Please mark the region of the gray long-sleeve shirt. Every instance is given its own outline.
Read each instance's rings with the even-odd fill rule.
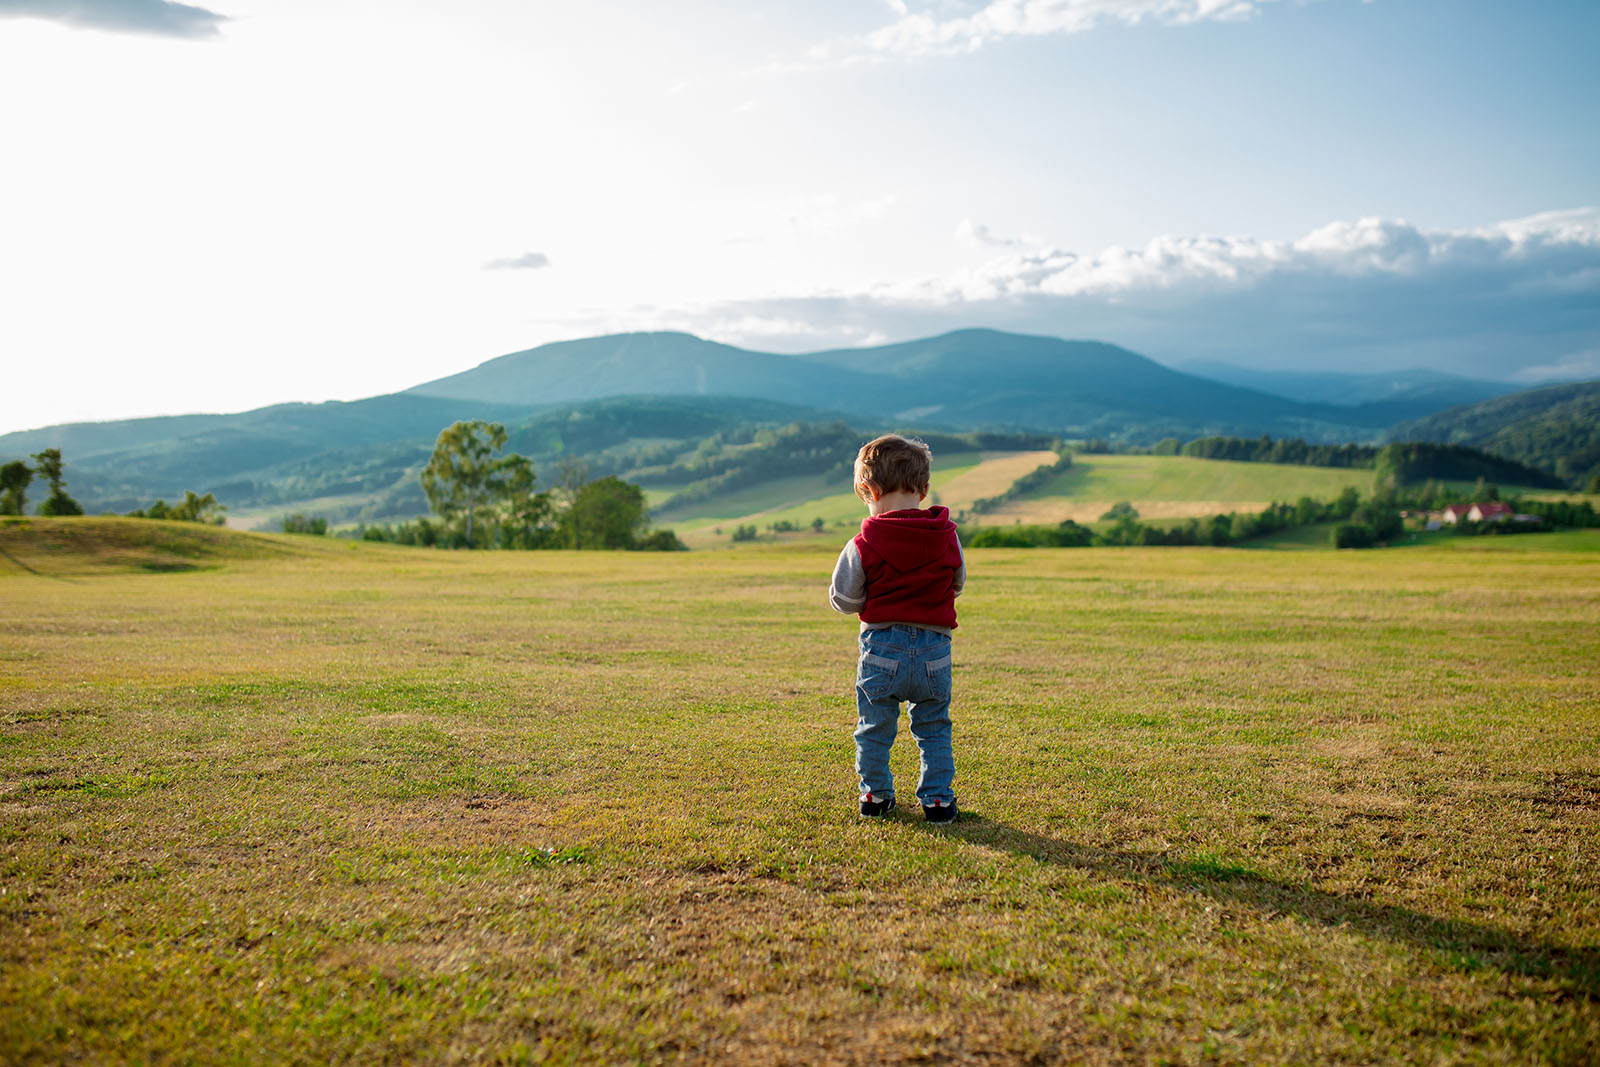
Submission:
[[[833,572],[828,597],[833,609],[844,614],[858,613],[866,602],[867,575],[854,538],[843,547]],[[863,631],[899,625],[911,625],[947,634],[952,633],[949,628],[919,623],[899,623],[888,621],[870,623],[863,621],[860,626]],[[966,575],[963,551],[962,562],[955,574],[953,584],[954,595],[959,597],[963,589]],[[958,552],[962,551],[957,541]]]

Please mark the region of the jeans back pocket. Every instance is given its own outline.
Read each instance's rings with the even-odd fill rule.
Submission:
[[[860,658],[858,669],[857,687],[871,699],[880,699],[891,694],[897,682],[900,665],[900,661],[864,651]]]
[[[930,688],[936,699],[948,700],[952,692],[952,656],[948,653],[939,658],[925,661],[924,665]]]

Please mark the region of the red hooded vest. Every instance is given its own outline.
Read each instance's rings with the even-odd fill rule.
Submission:
[[[956,628],[954,581],[963,562],[955,525],[949,518],[947,507],[935,506],[928,509],[904,509],[867,517],[854,541],[866,575],[866,601],[858,613],[862,622],[899,622]]]

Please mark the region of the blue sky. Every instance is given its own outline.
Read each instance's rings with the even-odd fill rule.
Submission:
[[[974,325],[1115,341],[1172,365],[1199,358],[1302,369],[1427,367],[1518,381],[1600,376],[1600,74],[1600,4],[1466,0],[868,0],[820,2],[348,3],[341,0],[220,0],[198,7],[144,0],[0,0],[0,94],[27,104],[0,112],[9,161],[0,185],[15,209],[0,247],[0,340],[16,386],[0,394],[0,431],[67,421],[363,396],[406,387],[536,343],[617,330],[673,328],[773,352],[868,344]]]

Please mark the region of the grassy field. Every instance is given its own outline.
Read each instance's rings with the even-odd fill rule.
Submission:
[[[786,521],[805,529],[819,516],[831,528],[827,537],[837,542],[839,527],[856,528],[866,511],[847,485],[817,476],[778,480],[736,491],[684,508],[658,511],[653,517],[655,525],[673,528],[693,548],[728,542],[734,527],[751,523],[764,531],[768,525]],[[1057,458],[1052,451],[957,453],[936,457],[930,501],[945,505],[955,512],[970,506],[973,500],[1002,493],[1019,477]],[[659,506],[660,500],[650,500],[651,506]]]
[[[1054,523],[1069,519],[1085,524],[1097,519],[1117,501],[1130,501],[1145,519],[1191,518],[1238,511],[1258,511],[1274,501],[1292,502],[1305,495],[1320,500],[1333,500],[1346,486],[1357,488],[1365,498],[1372,491],[1372,471],[1212,460],[1178,456],[1109,455],[1076,454],[1071,468],[1024,498],[980,517],[983,524]],[[1525,487],[1501,486],[1503,494],[1581,501],[1580,494],[1557,494]],[[1468,494],[1476,487],[1474,482],[1445,482],[1441,484]]]
[[[851,764],[853,625],[822,604],[834,544],[681,554],[455,553],[134,522],[38,520],[0,525],[0,1052],[5,1062],[1349,1063],[1594,1063],[1600,1040],[1600,534],[1483,538],[1364,553],[1159,549],[973,551],[956,650],[956,750],[963,819],[941,831],[906,813],[877,824],[856,819]],[[904,733],[894,763],[909,795],[916,755]]]
[[[1240,510],[1259,510],[1275,500],[1293,501],[1306,494],[1318,499],[1334,499],[1345,486],[1356,486],[1365,496],[1372,487],[1372,471],[1197,459],[1192,457],[1076,454],[1072,466],[1026,498],[982,517],[983,523],[1048,523],[1071,519],[1080,523],[1098,519],[1115,501],[1130,501],[1145,518],[1167,518],[1201,516]]]

